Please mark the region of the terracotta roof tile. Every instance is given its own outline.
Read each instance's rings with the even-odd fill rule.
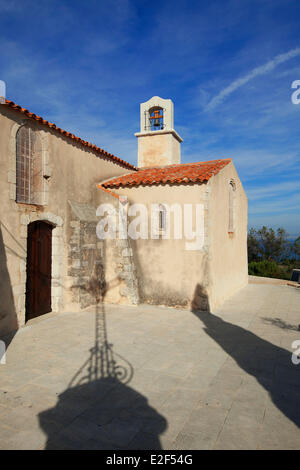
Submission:
[[[123,160],[87,141],[85,141],[69,132],[65,131],[54,124],[31,112],[25,108],[23,108],[12,101],[6,100],[5,104],[1,104],[5,106],[5,105],[41,123],[67,137],[73,140],[86,147],[92,148],[93,150],[107,158],[121,165],[136,171],[136,169],[134,166]]]
[[[220,159],[211,161],[172,165],[161,167],[148,168],[140,169],[136,172],[111,179],[99,185],[100,188],[109,188],[128,187],[144,185],[167,184],[195,183],[208,181],[211,177],[215,175],[223,168],[233,160],[230,159]]]
[[[97,186],[103,191],[118,199],[120,198],[120,196],[112,191],[110,191],[110,190],[103,187],[99,185]]]

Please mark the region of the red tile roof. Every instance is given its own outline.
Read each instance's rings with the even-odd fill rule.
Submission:
[[[211,161],[172,165],[161,167],[157,167],[140,169],[136,172],[119,177],[111,179],[103,183],[99,184],[99,187],[109,188],[128,187],[143,185],[166,184],[164,183],[172,184],[195,183],[208,181],[211,177],[215,175],[223,168],[233,160],[230,159],[221,159]]]
[[[103,191],[118,199],[120,198],[120,196],[112,191],[103,187],[100,185],[97,186]]]
[[[5,106],[5,105],[41,123],[65,136],[82,145],[90,148],[105,157],[121,165],[136,171],[136,169],[134,166],[123,160],[87,141],[85,141],[78,137],[58,127],[54,124],[33,113],[9,100],[6,100],[5,104],[1,104]]]

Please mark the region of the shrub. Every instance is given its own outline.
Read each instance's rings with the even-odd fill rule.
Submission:
[[[250,275],[266,277],[277,277],[279,274],[278,266],[277,265],[274,261],[264,260],[262,261],[253,261],[249,263],[248,267],[248,271]]]

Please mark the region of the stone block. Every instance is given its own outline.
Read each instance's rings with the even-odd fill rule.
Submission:
[[[53,244],[52,247],[52,256],[60,256],[62,252],[62,248],[60,244]]]
[[[27,226],[30,222],[30,217],[26,214],[21,214],[21,218],[20,219],[21,225],[25,225]]]
[[[8,181],[9,183],[13,183],[16,184],[16,172],[12,170],[11,169],[8,173]]]
[[[132,280],[132,273],[130,272],[125,272],[123,271],[119,273],[119,278],[121,279],[128,280]]]
[[[61,278],[60,277],[60,265],[57,263],[53,263],[52,261],[52,278],[57,279]]]
[[[45,213],[40,217],[44,220],[46,220],[52,223],[57,226],[56,229],[57,231],[59,226],[60,228],[63,224],[63,221],[61,217],[59,216],[57,216],[51,213]]]
[[[23,261],[22,259],[20,262],[20,272],[23,273],[21,272],[26,272],[26,264],[25,260]]]
[[[133,253],[131,248],[126,248],[122,250],[122,256],[125,257],[129,257],[133,256]]]
[[[79,228],[80,226],[80,221],[71,221],[70,224],[71,227],[74,228]]]
[[[74,260],[73,260],[72,264],[72,268],[79,269],[81,266],[80,259],[76,259]]]
[[[62,290],[61,286],[58,286],[52,285],[51,290],[52,296],[55,297],[60,297],[62,292]]]
[[[126,248],[128,248],[128,241],[125,239],[117,239],[116,241],[116,245],[119,247],[121,247],[125,249]]]
[[[27,226],[23,225],[22,225],[20,230],[20,234],[21,238],[27,238]]]
[[[128,272],[132,272],[133,271],[133,267],[132,264],[125,264],[124,267],[124,271]]]
[[[16,198],[16,184],[12,183],[10,185],[10,199],[15,200]]]
[[[24,294],[17,296],[17,308],[18,312],[22,312],[25,308],[25,294]]]
[[[23,284],[19,284],[12,287],[13,293],[13,294],[17,296],[17,295],[21,295],[25,294],[25,283],[21,283]]]
[[[130,288],[126,287],[122,287],[120,290],[120,295],[126,297],[130,297],[133,293],[133,292]]]

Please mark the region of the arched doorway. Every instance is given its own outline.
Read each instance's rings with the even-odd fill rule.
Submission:
[[[43,221],[36,221],[28,224],[27,249],[27,270],[26,293],[26,321],[51,311],[51,268],[52,246],[52,232],[53,226]]]

